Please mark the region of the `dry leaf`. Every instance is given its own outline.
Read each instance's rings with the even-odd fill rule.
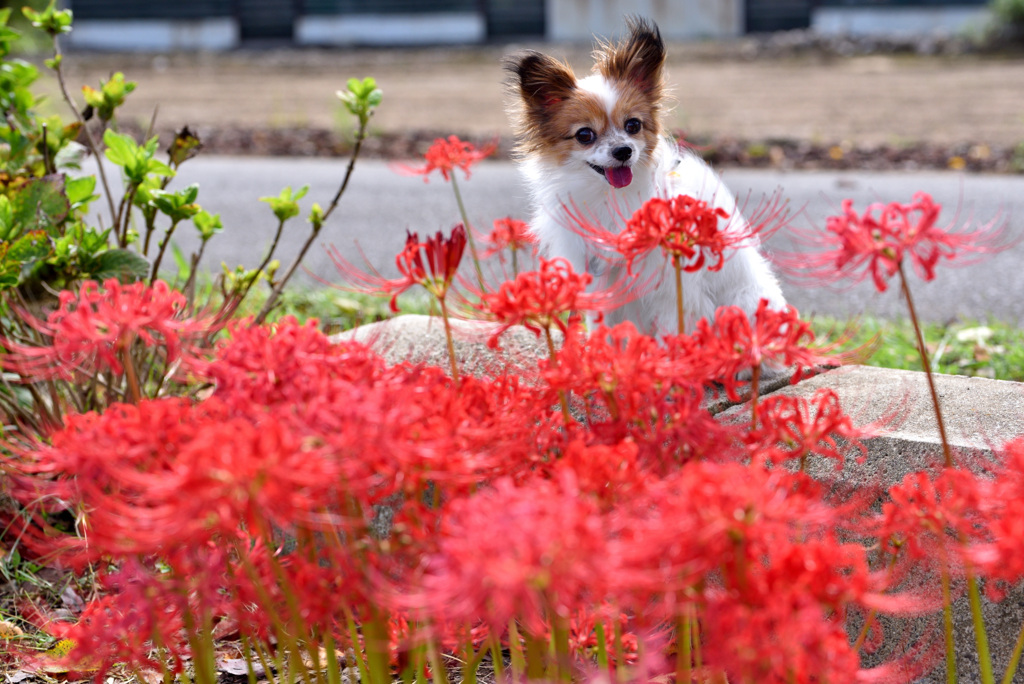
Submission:
[[[228,674],[239,676],[245,676],[249,673],[245,658],[225,658],[221,657],[217,659],[216,664],[218,671]],[[263,677],[265,673],[263,666],[258,663],[253,663],[253,669],[254,675],[258,678]]]
[[[0,639],[11,639],[23,635],[23,631],[16,625],[7,621],[0,620]]]

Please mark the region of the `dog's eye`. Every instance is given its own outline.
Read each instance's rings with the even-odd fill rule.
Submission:
[[[625,122],[624,129],[626,133],[632,135],[640,132],[642,128],[642,123],[639,119],[631,118]]]
[[[584,127],[578,130],[575,134],[576,141],[583,145],[589,145],[596,141],[597,135],[592,129]]]

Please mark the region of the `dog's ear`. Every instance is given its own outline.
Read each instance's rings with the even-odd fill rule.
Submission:
[[[626,17],[626,25],[629,33],[628,37],[616,45],[602,45],[595,53],[597,68],[605,77],[626,82],[640,88],[642,92],[656,94],[662,86],[662,71],[666,55],[665,46],[657,26],[652,22],[636,16]]]
[[[505,69],[511,73],[510,86],[517,91],[528,108],[533,111],[550,109],[569,98],[576,87],[576,79],[570,67],[555,59],[537,52],[529,52],[507,59]]]

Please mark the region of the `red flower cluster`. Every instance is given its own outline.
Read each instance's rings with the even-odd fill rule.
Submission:
[[[854,209],[852,200],[843,200],[841,214],[828,218],[824,234],[796,233],[797,241],[815,249],[811,254],[794,254],[782,260],[792,272],[828,282],[850,279],[858,283],[869,275],[879,292],[888,289],[887,280],[896,274],[905,260],[909,260],[920,277],[927,281],[934,279],[936,266],[940,259],[952,260],[965,252],[985,253],[998,250],[1004,241],[1002,226],[994,222],[974,230],[937,225],[941,208],[928,193],[916,193],[910,203],[871,204],[861,215]],[[967,263],[961,256],[959,264]]]
[[[592,279],[561,259],[541,260],[538,268],[479,296],[479,309],[501,326],[564,332],[564,342],[528,376],[493,367],[489,377],[462,377],[426,365],[388,364],[365,345],[331,342],[312,322],[230,326],[207,358],[192,358],[189,340],[206,330],[165,286],[88,285],[35,329],[54,342],[41,350],[10,341],[7,368],[42,379],[58,377],[60,363],[114,373],[126,344],[156,347],[210,386],[201,399],[161,398],[72,416],[49,434],[7,436],[0,454],[4,493],[23,507],[12,514],[0,507],[0,529],[9,529],[26,554],[56,558],[68,568],[99,567],[103,593],[66,632],[103,672],[115,662],[180,671],[189,659],[199,681],[204,661],[201,631],[237,632],[262,655],[308,649],[315,659],[329,646],[357,651],[366,684],[390,683],[394,667],[411,682],[442,666],[435,647],[457,649],[467,669],[489,649],[512,653],[511,679],[567,679],[600,666],[594,678],[651,679],[675,672],[676,681],[837,682],[915,679],[928,664],[929,634],[877,669],[865,669],[849,629],[861,619],[875,634],[881,621],[932,612],[942,603],[922,589],[904,593],[907,570],[983,578],[993,600],[1024,577],[1024,441],[1008,444],[982,475],[958,468],[911,474],[891,489],[880,512],[869,495],[848,496],[825,472],[811,480],[809,462],[836,466],[863,455],[862,437],[833,392],[763,398],[750,423],[711,416],[704,399],[721,384],[733,399],[766,368],[811,368],[832,358],[795,310],[722,308],[692,334],[653,339],[627,323],[585,332],[569,322],[578,311],[600,312],[623,304],[619,291],[587,291]],[[718,267],[731,234],[717,226],[724,213],[684,197],[645,204],[622,241],[629,263],[659,245],[684,267]],[[358,273],[336,255],[339,266],[365,288],[393,296],[419,284],[444,303],[468,239],[463,227],[422,241],[412,232],[396,262],[400,278]],[[847,214],[846,226],[873,221],[907,237],[901,247],[927,274],[955,240],[930,236],[934,208],[923,197],[880,216]],[[881,248],[860,260],[884,278],[890,254]],[[460,149],[431,163],[445,175],[459,166]],[[74,514],[80,535],[58,529],[65,512]]]
[[[622,295],[614,291],[586,292],[593,278],[588,274],[576,274],[567,260],[559,258],[549,260],[541,258],[538,270],[519,274],[514,280],[503,283],[496,292],[481,293],[480,310],[486,315],[502,324],[499,330],[491,337],[490,344],[495,346],[501,333],[515,325],[523,325],[537,334],[557,327],[564,333],[568,332],[567,316],[572,313],[583,311],[602,312],[621,304]]]
[[[425,182],[429,180],[430,174],[436,170],[440,172],[445,181],[449,181],[455,169],[461,169],[469,179],[471,166],[493,153],[497,147],[496,141],[479,148],[471,143],[461,140],[457,136],[451,135],[447,139],[437,138],[425,154],[426,163],[421,168],[402,164],[398,167],[401,172],[412,175],[422,175]]]
[[[493,223],[493,229],[486,239],[490,248],[484,253],[485,257],[503,254],[506,250],[514,252],[529,249],[537,243],[535,236],[530,232],[528,223],[507,217],[500,219],[496,219]]]
[[[628,220],[624,229],[614,241],[615,250],[624,256],[629,272],[633,272],[634,262],[659,246],[668,257],[680,264],[684,271],[690,272],[700,270],[711,257],[707,268],[712,271],[720,269],[723,262],[725,249],[736,243],[736,237],[719,227],[719,220],[729,218],[729,214],[722,209],[708,206],[705,202],[686,195],[681,195],[670,199],[656,197],[649,200]]]
[[[193,344],[210,330],[211,320],[189,315],[184,296],[159,280],[151,287],[141,282],[125,286],[115,279],[108,279],[102,286],[92,281],[84,282],[77,293],[65,290],[60,293],[58,307],[43,322],[24,310],[18,313],[27,324],[49,340],[49,344],[33,344],[8,338],[0,341],[8,353],[1,362],[5,369],[18,373],[25,379],[54,378],[77,380],[108,370],[118,375],[123,373],[123,355],[137,339],[148,348],[161,349],[167,363],[191,354]]]
[[[401,278],[387,279],[375,271],[365,272],[358,269],[345,259],[335,247],[330,248],[329,255],[341,274],[345,277],[349,284],[342,287],[353,287],[358,291],[374,294],[391,295],[390,308],[397,313],[397,297],[416,285],[421,285],[440,301],[444,299],[455,277],[467,243],[466,228],[459,223],[452,231],[451,235],[446,239],[440,231],[421,242],[417,232],[408,232],[405,247],[396,257],[396,268],[402,274]]]

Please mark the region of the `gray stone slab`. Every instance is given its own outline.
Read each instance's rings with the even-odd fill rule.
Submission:
[[[546,340],[522,326],[516,326],[501,334],[497,350],[488,346],[488,341],[500,326],[494,322],[452,319],[453,341],[460,372],[480,376],[494,374],[506,369],[528,375],[536,372],[536,361],[549,355]],[[442,318],[425,315],[404,315],[340,333],[331,338],[336,341],[353,340],[369,345],[390,364],[406,361],[431,365],[447,370],[450,366]],[[561,346],[561,334],[556,330],[554,338],[557,347]]]

